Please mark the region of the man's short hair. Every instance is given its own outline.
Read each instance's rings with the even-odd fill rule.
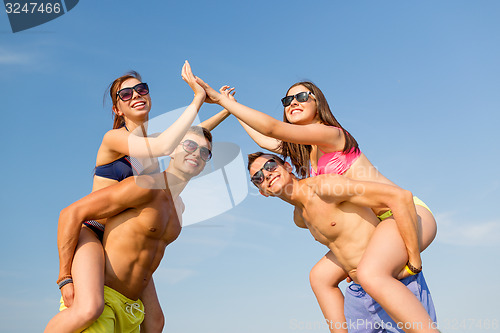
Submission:
[[[191,126],[186,133],[192,133],[196,134],[200,136],[204,136],[207,141],[212,145],[212,136],[211,132],[207,129],[203,127],[199,126]]]
[[[284,165],[285,163],[283,159],[277,155],[270,153],[258,152],[254,152],[256,153],[248,154],[248,171],[250,171],[250,168],[251,166],[257,158],[262,156],[264,155],[272,157],[274,159],[281,164]]]

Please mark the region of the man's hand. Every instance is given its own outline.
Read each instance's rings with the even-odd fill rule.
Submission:
[[[65,306],[69,308],[73,303],[74,299],[74,287],[73,283],[69,283],[67,284],[61,288],[61,292]]]
[[[420,255],[416,258],[410,259],[409,262],[413,267],[417,268],[421,268],[422,266],[421,258]],[[398,280],[400,280],[415,274],[410,274],[406,268],[406,265],[404,266],[400,272],[397,277]]]

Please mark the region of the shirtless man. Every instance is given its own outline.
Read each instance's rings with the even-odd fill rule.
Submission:
[[[144,317],[144,308],[139,298],[152,279],[152,275],[160,263],[167,245],[177,238],[181,230],[181,214],[184,208],[179,196],[189,180],[200,173],[211,156],[211,132],[199,127],[189,129],[180,145],[176,148],[166,171],[155,175],[144,175],[128,178],[116,184],[90,194],[62,210],[59,220],[58,242],[60,265],[59,280],[64,281],[71,277],[71,266],[82,222],[87,220],[106,219],[103,243],[105,258],[105,284],[104,289],[105,307],[101,317],[86,330],[90,332],[139,332],[139,327]],[[72,285],[62,286],[63,299],[67,302],[67,297],[72,297]],[[72,311],[70,306],[64,311]],[[78,284],[86,281],[73,281]]]
[[[426,283],[421,273],[411,275],[403,270],[398,277],[416,295],[423,307],[414,311],[424,311],[424,317],[429,318],[426,322],[412,322],[406,318],[395,318],[395,322],[360,286],[357,272],[357,268],[368,245],[371,237],[377,225],[385,223],[395,223],[393,219],[380,222],[370,208],[390,208],[395,219],[416,221],[417,217],[411,193],[398,187],[378,183],[357,181],[338,175],[328,174],[299,180],[292,173],[292,167],[276,155],[259,152],[248,156],[248,167],[252,182],[258,187],[262,195],[275,196],[295,206],[294,220],[298,227],[308,228],[315,239],[329,248],[334,255],[331,259],[338,267],[337,274],[337,289],[335,301],[339,310],[336,317],[328,323],[332,332],[370,332],[402,332],[401,328],[408,332],[437,332],[435,323],[436,319],[434,308]],[[348,277],[354,281],[347,290],[345,304],[338,284]],[[401,238],[401,253],[406,254],[404,244]],[[403,260],[401,268],[406,264]],[[397,304],[402,307],[407,304]]]

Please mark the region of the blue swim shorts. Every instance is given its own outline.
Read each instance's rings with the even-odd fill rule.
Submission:
[[[429,323],[402,323],[396,324],[375,300],[365,292],[359,284],[351,283],[347,288],[345,294],[344,310],[349,333],[404,333],[403,329],[405,325],[414,325],[411,327],[418,327],[418,325],[434,325],[431,327],[436,327],[437,320],[434,305],[427,285],[423,273],[418,274],[399,280],[404,284],[412,291],[422,304],[435,324]]]

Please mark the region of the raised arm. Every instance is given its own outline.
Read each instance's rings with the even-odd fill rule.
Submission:
[[[281,155],[281,141],[271,137],[266,136],[255,130],[240,119],[236,118],[240,124],[247,133],[254,141],[256,143],[262,148],[273,152]],[[226,96],[230,99],[236,101],[234,96],[235,92],[233,88],[228,87],[230,86],[224,85],[219,90],[220,93]]]
[[[60,267],[59,272],[59,278],[69,275],[71,275],[71,269],[74,253],[77,245],[82,223],[88,220],[94,220],[106,218],[113,216],[127,209],[135,207],[151,199],[154,191],[136,185],[134,177],[130,177],[116,184],[94,192],[79,200],[62,210],[60,214],[58,225],[58,235],[57,242],[58,246]],[[149,176],[141,176],[143,181],[149,181]]]
[[[223,110],[206,120],[200,123],[199,126],[200,126],[207,129],[207,130],[211,131],[214,129],[228,117],[230,116],[230,113],[225,109],[223,109]]]
[[[103,144],[110,150],[123,154],[136,157],[156,157],[169,155],[178,145],[193,122],[199,110],[205,99],[205,91],[196,81],[195,77],[192,72],[189,63],[186,61],[182,69],[182,78],[194,90],[194,97],[191,103],[177,120],[168,128],[156,137],[144,138],[141,130],[137,135],[123,131],[118,131],[114,130],[107,132],[103,139]]]
[[[266,114],[243,105],[231,99],[226,95],[217,92],[197,76],[197,82],[205,89],[207,96],[206,102],[219,104],[249,126],[261,134],[278,140],[292,143],[317,145],[321,146],[325,149],[336,150],[342,150],[344,143],[344,137],[342,131],[338,128],[317,123],[313,124],[301,125],[290,124],[276,119]]]
[[[323,175],[317,183],[319,194],[338,202],[347,201],[362,206],[373,208],[390,208],[392,212],[402,238],[408,253],[409,261],[412,265],[418,268],[422,266],[418,234],[418,218],[413,200],[413,196],[411,192],[395,186],[373,182],[358,181],[339,175]]]

